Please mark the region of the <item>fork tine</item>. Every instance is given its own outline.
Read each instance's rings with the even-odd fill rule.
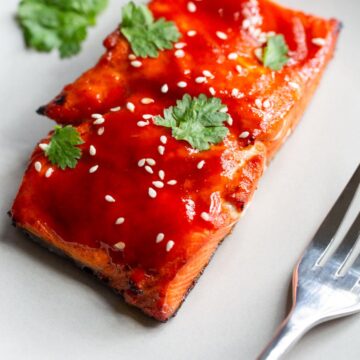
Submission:
[[[315,235],[311,244],[311,248],[315,247],[324,252],[317,261],[319,262],[326,252],[326,251],[330,246],[339,227],[351,203],[358,187],[360,180],[360,164],[356,170],[352,177],[341,194],[320,226]]]
[[[355,220],[348,231],[343,240],[338,248],[332,256],[331,259],[341,263],[337,271],[337,275],[339,273],[353,252],[354,249],[360,234],[360,211]]]
[[[350,269],[355,271],[358,272],[360,278],[360,253],[355,260],[353,264]],[[358,238],[360,234],[360,231],[358,231]]]

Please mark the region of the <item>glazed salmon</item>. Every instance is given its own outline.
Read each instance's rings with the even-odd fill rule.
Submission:
[[[131,304],[158,320],[165,321],[174,315],[220,243],[229,233],[250,201],[267,164],[297,124],[318,83],[325,68],[333,54],[340,27],[339,21],[323,19],[285,8],[267,0],[203,0],[194,3],[182,0],[153,0],[149,6],[156,19],[163,17],[174,22],[183,36],[172,50],[161,51],[157,58],[135,58],[128,42],[117,28],[104,42],[106,49],[98,64],[68,86],[49,104],[40,108],[38,112],[51,118],[59,124],[75,126],[82,138],[82,157],[75,168],[62,170],[53,166],[37,145],[10,213],[15,224],[46,245],[69,257],[81,266],[89,268]],[[195,150],[184,141],[175,140],[169,129],[153,124],[153,117],[176,103],[185,93],[195,98],[201,94],[221,99],[230,116],[227,123],[228,136],[205,152]],[[263,65],[256,53],[271,33],[283,35],[289,48],[289,61],[281,70],[273,70]],[[52,134],[40,142],[49,143]],[[104,119],[101,124],[93,119],[98,117]]]

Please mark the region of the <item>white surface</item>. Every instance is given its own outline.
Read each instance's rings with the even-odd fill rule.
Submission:
[[[212,360],[253,359],[268,339],[285,312],[286,300],[292,267],[324,216],[358,164],[360,152],[360,50],[358,38],[360,31],[360,2],[355,0],[325,0],[311,1],[281,0],[285,4],[328,17],[335,16],[343,21],[344,25],[335,59],[331,64],[311,105],[297,130],[275,159],[263,179],[250,210],[218,251],[212,262],[176,317],[166,324],[157,324],[130,308],[98,282],[69,263],[34,244],[12,227],[5,213],[10,207],[17,190],[28,156],[34,145],[54,125],[33,111],[94,63],[102,52],[101,41],[115,26],[119,20],[122,1],[111,0],[111,5],[100,18],[97,27],[92,29],[81,54],[71,60],[59,61],[57,54],[44,55],[24,50],[21,34],[13,19],[18,1],[8,0],[1,3],[0,18],[0,97],[1,101],[0,146],[0,360],[23,359],[49,360],[78,359],[141,359],[154,360],[203,359]],[[359,359],[360,315],[321,327],[314,331],[297,346],[289,358],[297,360],[321,359]]]

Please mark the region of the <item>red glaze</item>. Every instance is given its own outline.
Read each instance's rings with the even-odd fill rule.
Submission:
[[[115,261],[157,272],[171,261],[186,262],[189,251],[193,251],[189,234],[226,225],[233,219],[221,219],[228,212],[222,203],[228,187],[239,185],[238,171],[240,159],[246,157],[246,152],[238,148],[236,141],[228,139],[225,144],[214,146],[210,152],[196,152],[185,144],[172,138],[167,129],[151,125],[141,128],[136,125],[144,111],[159,112],[163,106],[159,100],[153,106],[136,104],[140,111],[133,114],[126,110],[107,114],[103,125],[84,124],[80,127],[85,143],[82,147],[84,154],[75,169],[63,171],[55,168],[54,172],[48,179],[44,176],[49,165],[40,148],[33,154],[32,163],[40,161],[44,167],[40,174],[31,165],[28,171],[26,180],[31,186],[13,212],[21,217],[22,211],[32,208],[33,221],[40,219],[63,239],[90,247],[113,246],[121,240],[126,244],[125,251],[112,251],[112,256]],[[264,155],[260,146],[251,156],[251,161],[262,170]],[[156,163],[151,174],[138,165],[139,159],[154,159]],[[165,172],[164,188],[160,189],[153,185],[153,181],[161,181],[159,174],[160,169]],[[167,135],[164,155],[159,155],[160,135]],[[245,191],[245,198],[231,201],[240,212],[247,200]],[[205,221],[199,216],[204,211],[212,214],[212,222]],[[168,240],[176,241],[174,247],[169,253],[165,248]],[[165,233],[165,239],[159,244],[155,242],[158,233]],[[148,193],[149,186],[158,192],[154,200]],[[96,147],[96,156],[89,155],[90,144]],[[105,195],[111,195],[116,201],[112,204],[105,200]],[[114,223],[120,217],[125,217],[125,222],[119,226]],[[104,125],[105,133],[99,137],[96,131]],[[98,170],[94,173],[90,174],[88,169],[99,164]],[[196,168],[201,160],[206,161],[202,169]],[[171,279],[178,270],[174,268],[172,273],[166,273]],[[170,180],[176,180],[176,185],[167,185]]]
[[[131,269],[129,276],[130,288],[156,287],[157,310],[145,310],[159,319],[166,319],[175,311],[180,303],[166,304],[167,287],[185,265],[215,238],[214,247],[227,234],[252,195],[265,166],[295,125],[306,105],[333,50],[339,26],[335,20],[327,21],[282,8],[268,1],[258,1],[205,0],[196,2],[197,12],[189,13],[186,0],[154,0],[150,6],[155,16],[175,21],[182,34],[185,56],[180,58],[176,56],[176,50],[163,51],[157,59],[141,59],[142,65],[139,69],[131,66],[129,45],[117,30],[104,41],[107,51],[96,66],[63,90],[62,94],[40,111],[61,123],[78,124],[84,141],[82,158],[75,169],[63,171],[56,169],[48,179],[45,174],[50,165],[39,148],[35,151],[13,208],[12,215],[18,224],[44,238],[55,237],[67,243],[106,251],[114,265]],[[201,93],[211,96],[211,87],[228,107],[233,120],[228,137],[221,143],[204,152],[193,151],[187,143],[175,140],[168,129],[150,124],[144,128],[137,125],[144,114],[162,114],[164,108],[172,105],[186,93],[196,96]],[[260,33],[271,31],[284,35],[291,51],[291,61],[281,71],[275,72],[261,65],[254,54],[255,49],[262,47]],[[145,158],[155,159],[152,175],[137,165],[138,161]],[[105,124],[95,126],[90,116],[94,113],[104,114]],[[159,180],[159,170],[165,171],[164,188],[158,189],[151,182]],[[262,20],[250,33],[246,22]],[[197,273],[179,291],[183,297]],[[319,46],[312,43],[312,38],[324,38],[325,46]],[[135,104],[135,111],[131,113],[126,107],[127,101]],[[165,239],[159,243],[155,241],[158,233],[165,233]],[[207,253],[198,261],[205,265],[211,255]],[[154,99],[155,103],[146,105],[140,102],[144,98]],[[148,193],[150,186],[157,192],[156,198],[151,198]],[[220,30],[229,38],[224,41],[215,34]],[[38,173],[34,167],[36,161],[42,162],[42,170]],[[119,226],[114,223],[118,217],[125,217],[125,222]],[[89,155],[90,144],[96,147],[96,156]],[[160,156],[157,148],[161,145],[165,146],[165,154]],[[124,250],[118,250],[115,245],[121,241],[125,244]],[[105,195],[111,195],[116,201],[111,203],[105,200]],[[99,164],[98,170],[90,175],[89,168]],[[197,83],[197,77],[204,77],[205,70],[206,83]],[[161,87],[166,83],[170,91],[162,94]],[[165,145],[160,142],[161,135],[166,135],[168,141]],[[236,59],[229,60],[228,55],[235,52],[239,55]],[[166,248],[169,240],[174,241],[174,245],[168,252]],[[177,86],[181,80],[188,84],[185,89]],[[109,108],[122,106],[121,111],[111,112]],[[52,235],[42,233],[41,226],[45,226]],[[106,130],[102,136],[96,133],[101,126]],[[203,211],[211,215],[209,219],[201,218]],[[116,288],[122,291],[128,289],[122,283]],[[197,164],[205,160],[204,168],[198,169]],[[196,36],[189,36],[188,30],[196,30]],[[176,180],[176,185],[167,185],[168,180]],[[244,132],[249,132],[249,136],[238,138]],[[144,308],[134,300],[126,300]]]
[[[82,121],[93,113],[106,113],[112,107],[124,104],[128,101],[136,101],[142,97],[155,96],[156,100],[163,100],[165,105],[172,104],[186,92],[194,96],[203,93],[210,96],[209,87],[216,89],[216,96],[221,98],[228,106],[234,121],[232,132],[237,136],[243,131],[250,131],[252,141],[256,139],[271,143],[283,125],[283,119],[299,100],[309,84],[323,67],[332,48],[339,29],[339,23],[335,20],[327,21],[295,11],[286,9],[268,1],[245,1],[221,0],[196,2],[197,10],[194,14],[187,11],[187,0],[155,0],[149,5],[156,17],[163,17],[175,21],[183,35],[180,41],[185,43],[185,57],[179,58],[175,56],[176,49],[162,52],[158,58],[141,60],[144,65],[140,68],[132,67],[127,57],[131,52],[128,44],[119,31],[115,31],[104,41],[107,51],[96,66],[82,76],[74,83],[66,87],[60,96],[62,100],[60,105],[53,101],[41,111],[62,124]],[[252,36],[248,28],[244,29],[244,21],[249,20],[256,21],[258,13],[262,19],[262,26],[254,26],[255,31],[283,34],[291,51],[291,65],[284,67],[282,71],[275,72],[262,66],[255,55],[255,50],[263,45],[258,36]],[[215,76],[203,84],[196,83],[195,79],[202,76],[205,69]],[[321,47],[312,43],[313,38],[325,38],[325,45]],[[256,105],[257,98],[262,103],[268,99],[270,107],[265,109]],[[164,82],[169,85],[170,91],[164,95],[159,91]],[[221,40],[216,35],[217,30],[227,34],[228,40]],[[185,81],[189,84],[184,90],[177,86],[178,81]],[[235,52],[240,56],[235,60],[228,60],[228,55]],[[187,35],[188,30],[195,30],[198,35],[191,37]],[[239,98],[232,95],[233,89],[239,89]],[[240,74],[237,70],[236,65],[241,67]],[[248,144],[246,139],[241,145]],[[189,75],[184,73],[190,69]]]

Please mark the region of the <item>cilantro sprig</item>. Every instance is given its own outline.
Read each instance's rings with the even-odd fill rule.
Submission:
[[[81,158],[82,150],[76,146],[83,144],[83,142],[78,132],[75,128],[70,125],[63,127],[59,126],[55,126],[54,132],[50,142],[44,151],[46,155],[52,164],[56,165],[63,170],[67,168],[75,168],[79,159]]]
[[[185,94],[182,99],[177,101],[176,106],[172,106],[164,110],[164,117],[157,116],[153,119],[156,125],[167,127],[172,129],[172,135],[175,139],[187,141],[193,148],[201,151],[208,150],[211,144],[218,144],[226,137],[229,131],[224,122],[228,120],[229,116],[226,112],[226,106],[222,104],[220,98],[209,98],[205,95],[201,94],[197,97],[192,98],[189,94]]]
[[[262,61],[265,66],[271,69],[276,71],[281,70],[283,66],[287,63],[289,59],[288,55],[289,49],[285,41],[284,35],[278,35],[270,36],[267,41],[265,48],[263,50]]]
[[[173,48],[173,43],[179,40],[181,35],[174,22],[166,21],[163,17],[156,21],[155,21],[151,11],[144,5],[135,5],[132,1],[123,7],[122,14],[122,23],[120,29],[121,33],[127,38],[135,55],[144,58],[149,57],[154,58],[158,57],[160,51]]]
[[[85,39],[87,35],[87,28],[92,25],[95,25],[96,16],[106,7],[108,0],[22,0],[19,5],[17,17],[24,34],[25,42],[27,46],[43,52],[49,52],[54,49],[58,49],[62,58],[70,57],[78,53],[81,49],[81,44]]]

